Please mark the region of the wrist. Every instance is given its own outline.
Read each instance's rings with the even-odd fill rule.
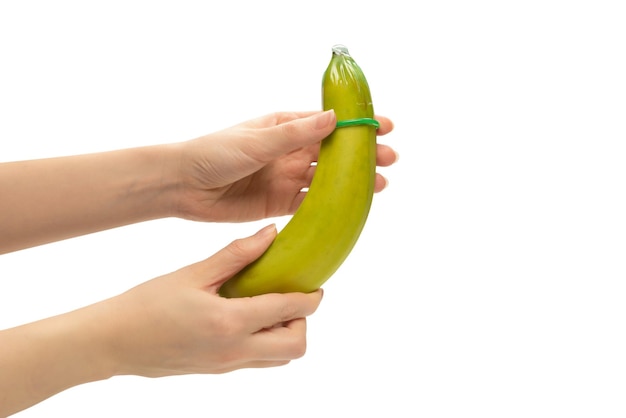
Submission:
[[[108,200],[113,205],[121,218],[121,225],[175,216],[180,186],[180,148],[178,144],[164,144],[137,148],[121,151],[122,155],[118,163],[123,164],[119,167],[117,175],[112,178],[110,184],[111,190],[107,193],[112,197]]]
[[[179,216],[179,204],[183,181],[181,172],[183,148],[182,144],[175,143],[149,147],[146,149],[147,159],[150,165],[146,172],[153,173],[147,176],[145,183],[145,190],[146,204],[145,213],[150,217],[155,219]]]
[[[203,169],[203,163],[198,157],[206,154],[206,150],[202,148],[202,142],[197,140],[191,140],[178,143],[169,144],[162,147],[166,155],[165,172],[164,176],[170,181],[167,197],[167,216],[190,220],[207,220],[206,213],[199,215],[201,211],[197,209],[209,200],[210,192],[206,183],[208,174]]]

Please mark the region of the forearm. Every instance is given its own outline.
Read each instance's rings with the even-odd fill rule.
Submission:
[[[0,163],[0,253],[4,253],[129,224],[171,215],[172,196],[176,189],[173,159],[175,145],[136,148],[100,153],[36,160]]]
[[[0,332],[0,417],[4,417],[25,409],[69,388],[86,383],[112,377],[114,368],[105,351],[106,339],[99,328],[103,322],[99,304],[83,309]]]

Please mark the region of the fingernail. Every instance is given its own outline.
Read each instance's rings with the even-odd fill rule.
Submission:
[[[276,225],[274,224],[270,224],[257,232],[257,235],[262,237],[266,237],[275,235],[277,230],[276,229]]]
[[[387,178],[383,176],[381,176],[384,181],[384,183],[383,190],[387,188],[389,184],[389,182]]]
[[[324,112],[323,112],[317,116],[315,123],[315,129],[323,129],[327,127],[331,124],[335,124],[335,114],[333,109],[332,109]]]

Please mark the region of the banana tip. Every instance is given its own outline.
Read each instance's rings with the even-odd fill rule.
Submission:
[[[337,44],[333,46],[332,50],[334,54],[339,55],[344,55],[348,56],[350,55],[347,47],[341,44]]]

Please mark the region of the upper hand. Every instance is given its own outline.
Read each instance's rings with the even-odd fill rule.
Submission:
[[[317,160],[321,141],[335,129],[336,121],[334,111],[324,112],[279,112],[245,122],[227,129],[183,143],[180,164],[181,187],[176,212],[177,216],[188,219],[208,221],[248,221],[294,213],[306,195],[302,190],[310,185],[315,169],[311,164]],[[377,166],[389,166],[396,161],[397,156],[390,146],[377,144]],[[388,118],[377,116],[380,126],[377,135],[385,135],[393,129],[393,124]],[[386,178],[376,173],[375,193],[381,191],[386,185]]]

